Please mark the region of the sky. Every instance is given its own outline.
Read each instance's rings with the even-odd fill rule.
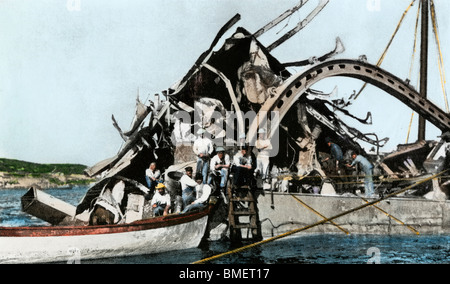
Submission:
[[[137,93],[142,101],[171,86],[185,75],[201,53],[207,49],[221,27],[238,12],[242,18],[223,38],[229,37],[239,25],[253,33],[299,2],[299,0],[149,0],[0,0],[0,157],[43,163],[77,163],[90,166],[116,154],[123,141],[112,124],[111,115],[114,115],[122,129],[128,130],[134,114]],[[364,54],[372,65],[376,63],[387,45],[403,13],[412,0],[331,0],[324,10],[303,30],[271,53],[281,62],[291,62],[325,54],[334,48],[335,38],[340,36],[347,50],[339,58],[355,59]],[[351,120],[344,120],[365,133],[377,133],[380,138],[389,137],[391,141],[381,150],[390,152],[399,144],[405,143],[412,114],[411,110],[386,93],[370,85],[348,110],[356,115],[364,118],[369,110],[373,116],[373,125],[365,126]],[[413,51],[414,31],[418,1],[407,15],[381,67],[401,78],[408,78]],[[435,0],[445,71],[450,64],[450,20],[446,16],[450,11],[450,0]],[[441,87],[437,62],[436,45],[430,30],[430,44],[429,99],[444,109],[444,97]],[[287,20],[258,39],[267,47],[305,17],[317,4],[319,0],[310,0],[306,6]],[[360,81],[346,78],[332,78],[318,83],[312,88],[330,92],[338,86],[338,97],[347,97],[364,84]],[[434,126],[427,124],[427,139],[436,139],[441,134]],[[409,142],[417,140],[417,116],[415,114]],[[412,85],[418,80],[418,52],[413,67]],[[290,69],[293,74],[302,70]]]

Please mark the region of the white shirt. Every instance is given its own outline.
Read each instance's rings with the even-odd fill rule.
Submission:
[[[221,161],[217,154],[211,159],[210,164],[210,169],[211,171],[215,171],[216,170],[215,167],[217,165],[230,165],[230,158],[228,154],[224,154],[223,159],[223,161]]]
[[[256,141],[256,145],[255,145],[259,152],[258,155],[258,157],[269,157],[270,155],[270,150],[272,150],[272,145],[270,139],[259,139]]]
[[[195,187],[197,186],[197,182],[188,176],[189,175],[184,174],[180,180],[181,185],[181,189],[183,190],[189,186],[190,187]]]
[[[160,176],[160,171],[158,170],[153,171],[150,169],[146,169],[146,173],[145,171],[146,176],[149,176],[147,177],[158,179]]]
[[[166,204],[166,206],[171,206],[171,203],[170,196],[166,191],[164,195],[161,195],[158,190],[154,195],[151,202],[151,205],[158,204]]]
[[[193,146],[193,150],[194,152],[197,156],[200,154],[211,154],[213,150],[213,145],[211,140],[207,138],[199,138],[194,142]]]
[[[211,187],[207,184],[201,184],[196,186],[196,200],[192,203],[194,204],[203,203],[207,201],[211,193]]]
[[[235,154],[233,161],[235,165],[240,166],[251,166],[252,162],[251,156],[250,155],[246,156],[243,156],[242,152],[237,152],[239,153]]]

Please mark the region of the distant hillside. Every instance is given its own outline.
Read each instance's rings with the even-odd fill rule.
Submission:
[[[40,164],[17,160],[12,159],[0,158],[0,172],[15,173],[19,174],[21,173],[36,174],[63,173],[64,175],[77,174],[83,174],[83,171],[88,167],[84,165],[74,164]]]
[[[27,188],[34,184],[43,188],[62,187],[80,185],[86,185],[95,181],[95,179],[89,178],[84,175],[84,170],[88,167],[84,165],[74,164],[41,164],[11,159],[0,158],[0,188]]]

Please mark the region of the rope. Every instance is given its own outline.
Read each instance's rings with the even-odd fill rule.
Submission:
[[[388,181],[413,181],[417,179],[417,177],[394,178],[387,177],[386,176],[386,179],[384,175],[371,175],[374,179],[378,178],[379,180]],[[365,177],[365,175],[327,175],[326,178],[330,179],[349,178],[354,178],[356,179]],[[306,179],[322,179],[325,177],[320,176],[303,176],[300,178],[296,179],[291,176],[279,176],[279,179],[282,180],[286,178],[299,181]],[[442,178],[450,178],[450,174],[446,176],[442,176]]]
[[[405,188],[388,195],[379,199],[362,205],[350,210],[343,212],[332,217],[304,227],[290,231],[268,239],[245,246],[223,253],[207,258],[191,263],[194,264],[200,264],[208,262],[212,260],[218,259],[223,257],[229,255],[241,252],[279,239],[304,231],[331,221],[349,214],[379,203],[384,200],[388,199],[395,196],[407,191],[423,183],[438,177],[449,170],[446,170],[442,172],[430,177],[417,182],[414,184]]]
[[[409,229],[417,235],[419,235],[419,233],[416,229],[411,226],[406,224],[397,218],[390,214],[385,211],[379,207],[375,205],[372,206],[377,209],[383,213],[390,218],[401,224]],[[367,203],[370,202],[363,198],[361,196],[361,199]]]
[[[441,85],[444,97],[445,104],[447,113],[449,112],[449,108],[446,91],[445,87],[446,83],[445,72],[443,57],[442,51],[440,43],[439,36],[437,20],[435,7],[434,2],[435,1],[431,0],[431,12],[433,28],[434,33],[437,46],[437,50],[439,55],[438,61],[439,73],[440,73]]]
[[[408,144],[410,135],[413,122],[414,118],[414,112],[412,112],[410,123],[409,123],[407,135],[406,142],[405,144]]]
[[[411,80],[412,72],[413,69],[415,56],[417,48],[418,31],[420,15],[421,7],[421,2],[419,2],[416,19],[415,29],[414,36],[413,52],[412,55],[410,67],[408,79]]]
[[[378,61],[376,65],[379,67],[382,63],[394,39],[402,24],[405,17],[416,0],[413,0],[403,14],[391,38],[389,42],[382,55]],[[365,82],[363,86],[357,94],[354,99],[356,100],[366,87],[368,85]]]
[[[326,217],[308,205],[300,199],[297,197],[291,194],[292,197],[306,208],[314,213],[324,219],[327,219],[327,217]],[[347,235],[351,234],[346,230],[335,223],[336,222],[330,221],[331,224],[335,226]]]
[[[441,87],[443,92],[444,100],[447,113],[449,113],[449,106],[448,102],[446,89],[445,84],[446,86],[446,80],[444,63],[442,51],[439,36],[436,12],[434,2],[433,0],[431,2],[431,13],[433,29],[434,34],[437,48],[437,53],[439,54],[438,61],[438,65],[440,76],[441,83]],[[414,48],[412,60],[409,75],[409,79],[411,79],[411,75],[413,67],[414,56],[415,56],[418,26],[420,11],[421,7],[421,3],[419,1],[419,6],[416,23],[415,32]],[[414,112],[413,112],[408,130],[408,134],[407,136],[406,143],[408,143],[412,124],[413,122]]]
[[[411,129],[413,122],[415,112],[413,110],[411,117],[410,123],[408,129],[407,139],[405,144],[408,144],[409,140],[409,136],[410,136]],[[419,73],[419,77],[418,75],[416,87],[418,90],[420,83],[420,71]]]

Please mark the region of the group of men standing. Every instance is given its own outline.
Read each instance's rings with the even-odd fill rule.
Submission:
[[[185,173],[180,180],[182,192],[183,212],[184,212],[205,206],[212,191],[211,185],[214,178],[217,178],[219,190],[225,189],[228,182],[228,177],[231,170],[233,171],[233,177],[232,182],[234,187],[240,187],[248,183],[253,178],[253,174],[264,179],[268,178],[270,158],[269,152],[272,147],[270,140],[266,138],[265,130],[261,129],[258,133],[258,139],[255,146],[258,152],[256,159],[256,168],[251,154],[249,150],[249,146],[244,144],[240,146],[240,150],[235,154],[232,161],[223,147],[218,147],[214,148],[212,141],[205,136],[205,130],[201,129],[197,132],[198,136],[193,145],[193,152],[197,156],[196,173],[193,177],[193,167],[185,167]],[[374,196],[373,175],[373,165],[363,156],[355,152],[351,152],[352,162],[349,164],[344,162],[344,156],[341,147],[326,137],[326,142],[330,149],[331,157],[339,175],[345,175],[345,167],[351,168],[358,165],[365,175],[365,192],[367,197]],[[146,173],[147,184],[151,190],[156,189],[157,191],[152,199],[155,215],[166,215],[171,205],[169,194],[165,192],[165,185],[159,182],[161,174],[156,168],[156,164],[152,163]],[[216,156],[210,157],[215,149]]]
[[[272,147],[269,139],[265,137],[266,132],[263,128],[258,131],[259,136],[255,146],[258,151],[256,161],[253,161],[252,155],[249,150],[249,146],[242,141],[240,149],[231,160],[229,155],[225,153],[225,149],[219,146],[215,149],[216,155],[211,158],[214,148],[212,141],[204,136],[206,130],[200,129],[197,133],[199,136],[193,145],[193,151],[197,158],[197,172],[202,174],[204,184],[211,184],[213,176],[220,176],[220,181],[219,188],[226,188],[228,174],[233,164],[233,185],[238,187],[249,182],[254,168],[253,162],[256,162],[255,174],[263,179],[268,178],[269,164],[269,152]]]
[[[191,166],[185,168],[185,173],[180,180],[182,191],[183,213],[205,205],[212,190],[210,185],[213,183],[213,179],[217,179],[216,185],[222,193],[227,186],[229,173],[233,171],[233,177],[232,182],[233,186],[238,187],[249,183],[254,174],[264,179],[268,177],[269,163],[269,152],[271,148],[270,140],[265,138],[266,130],[260,130],[258,139],[255,146],[259,153],[255,158],[249,151],[249,146],[242,142],[240,148],[234,156],[232,160],[223,147],[219,146],[215,148],[212,141],[205,136],[205,130],[201,129],[197,132],[198,138],[194,141],[192,149],[197,158],[195,177]],[[146,173],[146,177],[147,183],[150,189],[159,189],[164,186],[156,183],[160,174],[155,168],[154,162],[152,163]],[[154,205],[158,214],[166,212],[166,206],[170,205],[168,201],[164,203],[158,203],[163,205],[158,205],[157,199],[161,199],[160,195],[156,192],[156,197]],[[211,156],[215,151],[215,156]]]

